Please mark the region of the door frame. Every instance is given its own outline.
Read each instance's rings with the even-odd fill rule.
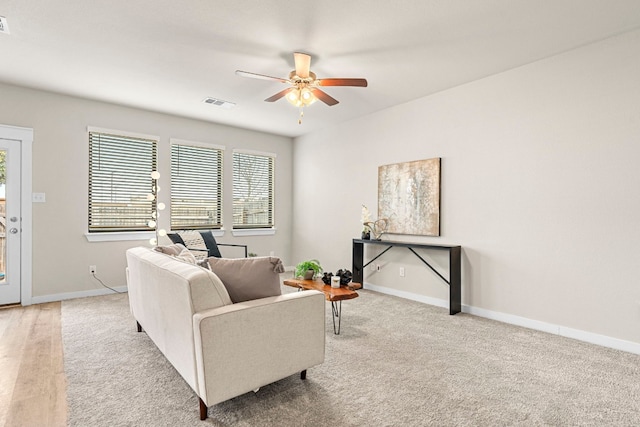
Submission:
[[[0,124],[0,138],[19,141],[20,145],[21,159],[21,180],[20,199],[22,220],[20,268],[21,272],[21,299],[20,303],[23,305],[31,305],[32,301],[32,186],[32,159],[33,129]]]

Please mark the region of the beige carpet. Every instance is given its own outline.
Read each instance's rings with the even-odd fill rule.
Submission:
[[[127,294],[63,301],[62,324],[65,365],[68,382],[69,426],[413,426],[640,426],[640,356],[609,349],[463,314],[449,316],[447,310],[364,290],[359,299],[344,302],[342,333],[338,336],[333,335],[329,304],[327,310],[326,363],[309,370],[306,382],[293,376],[210,408],[208,421],[198,421],[198,399],[144,333],[138,333],[129,311]]]

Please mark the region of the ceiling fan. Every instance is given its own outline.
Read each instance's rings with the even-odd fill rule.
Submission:
[[[318,99],[330,106],[336,105],[340,102],[319,88],[321,87],[340,86],[367,87],[367,80],[363,78],[332,78],[318,79],[315,73],[310,70],[311,56],[304,53],[294,52],[295,70],[290,71],[288,79],[268,76],[239,70],[235,70],[237,75],[244,77],[283,82],[291,86],[264,100],[267,102],[274,102],[284,97],[293,105],[300,108],[300,117],[298,121],[300,124],[303,114],[303,107],[310,105]]]

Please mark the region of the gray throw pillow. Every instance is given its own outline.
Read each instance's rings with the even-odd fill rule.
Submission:
[[[161,246],[156,246],[155,250],[171,256],[177,259],[193,264],[197,263],[195,256],[184,246],[180,244],[171,244],[173,245]]]
[[[208,262],[208,259],[203,259],[205,260],[198,260],[195,264],[210,271],[210,266]]]
[[[157,251],[166,254],[174,256],[178,255],[186,248],[184,245],[180,244],[172,244],[170,245],[162,246],[158,246],[154,248]]]
[[[183,261],[187,262],[191,264],[197,264],[197,260],[193,254],[189,249],[185,248],[180,252],[180,253],[174,256],[176,258]]]
[[[225,286],[233,303],[281,295],[280,278],[279,273],[284,271],[280,258],[274,257],[262,257],[231,259],[210,257],[208,259],[211,271],[217,275]]]

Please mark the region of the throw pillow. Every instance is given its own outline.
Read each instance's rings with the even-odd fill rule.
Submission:
[[[154,248],[157,251],[166,254],[170,255],[175,256],[181,253],[186,248],[184,245],[180,244],[171,244],[173,245],[162,246],[158,246]]]
[[[194,255],[189,249],[185,248],[180,252],[180,253],[174,256],[176,258],[183,261],[196,265],[197,263],[196,257]]]
[[[234,259],[210,257],[208,259],[211,271],[219,277],[225,286],[233,303],[268,297],[281,295],[281,286],[279,273],[284,272],[281,260],[276,257],[259,257]]]
[[[193,264],[197,263],[195,256],[191,253],[189,249],[180,244],[171,244],[173,245],[162,246],[158,246],[154,249],[157,251],[171,256],[174,258]]]
[[[212,270],[210,268],[209,262],[208,264],[208,259],[203,259],[205,260],[200,260],[196,262],[196,266],[197,265],[208,270]]]
[[[203,239],[201,234],[197,231],[193,230],[188,230],[186,231],[180,231],[177,233],[183,241],[185,246],[189,249],[198,260],[203,260],[207,258],[208,254],[208,250]]]

